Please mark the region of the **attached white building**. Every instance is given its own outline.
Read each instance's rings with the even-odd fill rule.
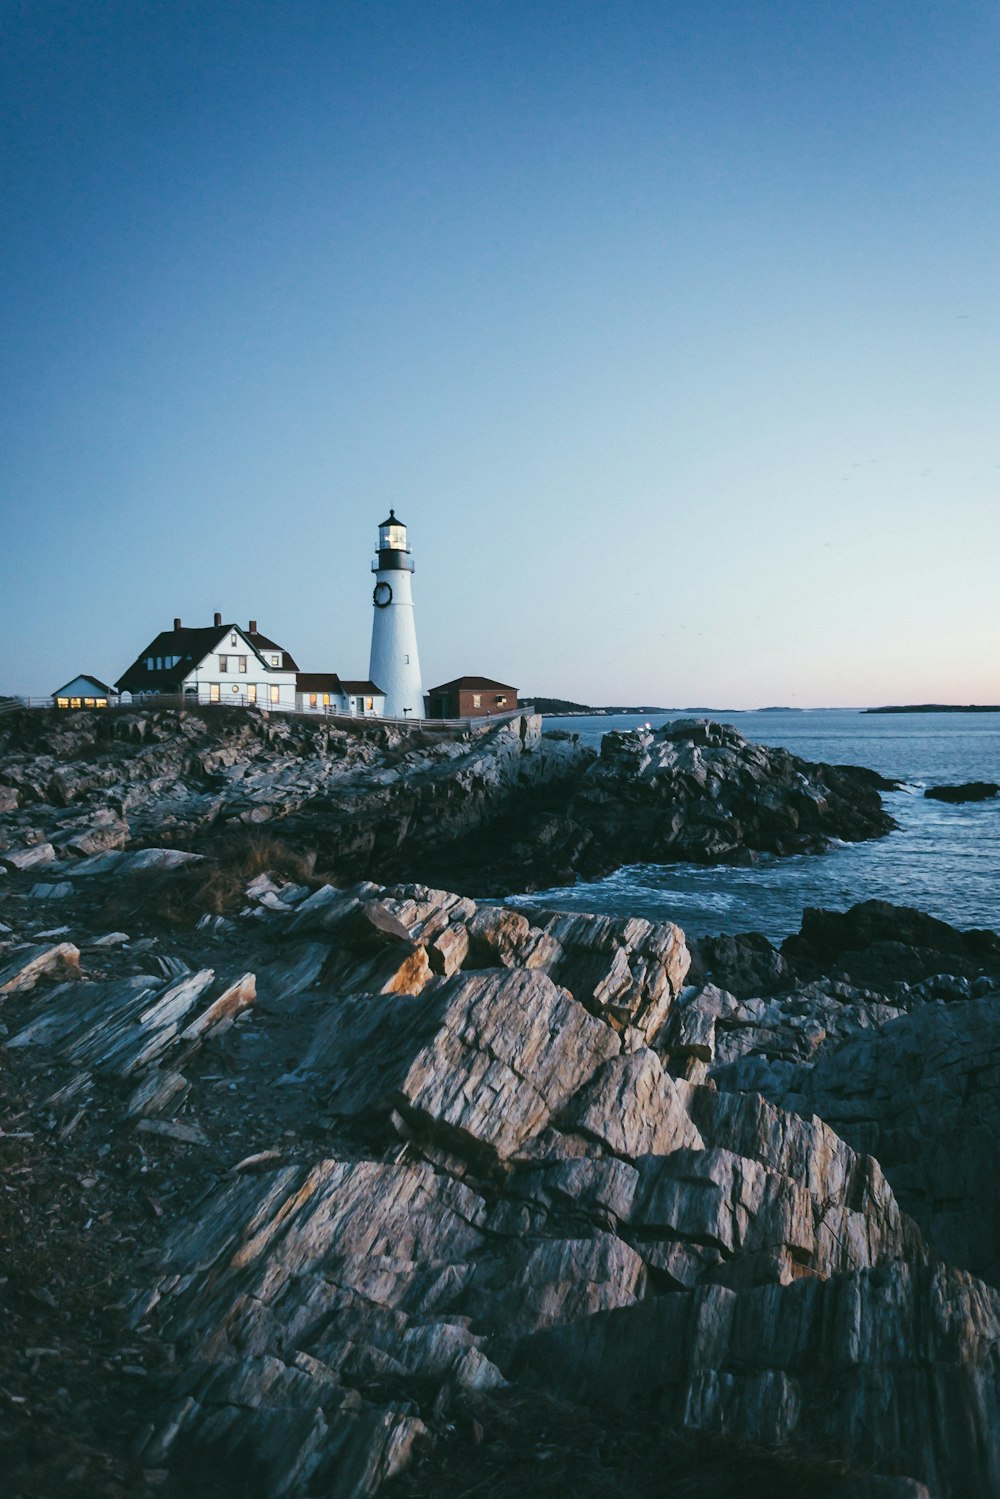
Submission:
[[[216,613],[212,627],[183,627],[180,618],[175,618],[172,630],[161,632],[136,659],[116,684],[118,691],[130,695],[133,700],[178,695],[200,703],[223,703],[295,710],[297,665],[288,652],[258,631],[256,621],[250,621],[246,629],[234,623],[224,625],[221,614]]]
[[[375,684],[367,681],[344,681],[335,673],[310,673],[298,672],[296,679],[297,708],[300,712],[371,717],[383,717],[385,710],[385,696]]]

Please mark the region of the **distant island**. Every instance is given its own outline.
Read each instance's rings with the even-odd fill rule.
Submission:
[[[916,705],[884,706],[859,710],[866,714],[938,713],[993,713],[1000,712],[1000,705],[978,705],[914,704]]]
[[[602,716],[611,715],[676,713],[717,717],[728,716],[746,711],[733,708],[722,709],[702,706],[681,708],[650,705],[587,705],[563,699],[523,695],[522,700],[531,704],[538,713],[548,716]],[[764,711],[801,711],[797,710],[766,709]]]
[[[538,713],[549,716],[632,714],[644,713],[649,714],[683,711],[697,711],[643,705],[621,706],[616,705],[592,706],[555,698],[531,697],[523,700],[530,702]]]

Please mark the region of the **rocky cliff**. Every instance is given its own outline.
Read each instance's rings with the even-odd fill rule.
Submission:
[[[142,734],[40,764],[52,746],[6,759],[0,780],[14,788],[0,888],[0,1023],[3,1039],[2,1229],[10,1248],[2,1301],[0,1457],[13,1493],[319,1496],[585,1492],[654,1494],[671,1467],[692,1493],[955,1499],[1000,1491],[1000,1311],[995,1194],[999,940],[884,907],[811,915],[780,953],[761,939],[690,943],[674,924],[503,907],[418,883],[331,883],[304,866],[296,878],[242,870],[224,912],[199,914],[198,883],[216,888],[219,862],[194,849],[154,847],[155,819],[182,805],[198,838],[319,775],[360,800],[366,774],[377,799],[412,754],[431,785],[447,757],[468,778],[454,805],[469,808],[499,763],[517,787],[536,748],[531,725],[501,746],[347,742],[320,756],[264,724],[192,727],[186,750],[148,714]],[[104,814],[140,826],[145,848],[80,845]],[[590,779],[577,747],[555,740],[554,764]],[[621,778],[617,748],[580,796]],[[127,793],[100,809],[109,765]],[[208,824],[192,818],[196,797],[222,801]],[[149,914],[181,891],[170,923]]]
[[[282,837],[310,853],[337,878],[431,878],[479,893],[502,894],[593,876],[632,861],[748,861],[761,853],[821,852],[833,838],[852,840],[881,836],[892,828],[878,792],[890,784],[864,768],[809,765],[783,750],[754,745],[729,726],[691,719],[656,731],[606,735],[599,758],[564,731],[545,732],[535,716],[449,738],[442,733],[276,717],[248,710],[174,712],[146,709],[100,716],[21,712],[0,718],[0,799],[7,859],[26,869],[57,854],[80,855],[152,842],[211,850],[221,831],[278,826]]]

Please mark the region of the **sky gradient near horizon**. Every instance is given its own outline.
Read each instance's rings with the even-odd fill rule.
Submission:
[[[176,614],[188,625],[253,618],[307,669],[367,674],[375,529],[391,504],[409,525],[425,686],[471,671],[575,701],[748,706],[1000,701],[1000,89],[1000,6],[975,0],[653,0],[281,1],[103,0],[103,4],[11,1],[0,9],[3,114],[0,363],[0,615],[8,642],[0,691],[46,693],[82,670],[113,680]]]

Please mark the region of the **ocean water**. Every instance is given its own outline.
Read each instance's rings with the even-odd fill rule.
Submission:
[[[799,928],[805,906],[843,909],[865,899],[878,898],[918,908],[958,926],[1000,928],[1000,800],[951,805],[923,798],[924,787],[978,780],[1000,782],[1000,714],[934,714],[866,715],[851,709],[714,714],[753,741],[784,747],[806,760],[867,766],[904,783],[902,790],[883,794],[886,807],[900,827],[885,838],[859,844],[839,844],[825,854],[763,859],[754,867],[635,864],[603,879],[511,899],[510,903],[674,920],[693,936],[723,932],[760,931],[776,942]],[[578,733],[585,742],[598,746],[605,732],[691,715],[661,714],[551,719],[546,726]]]

